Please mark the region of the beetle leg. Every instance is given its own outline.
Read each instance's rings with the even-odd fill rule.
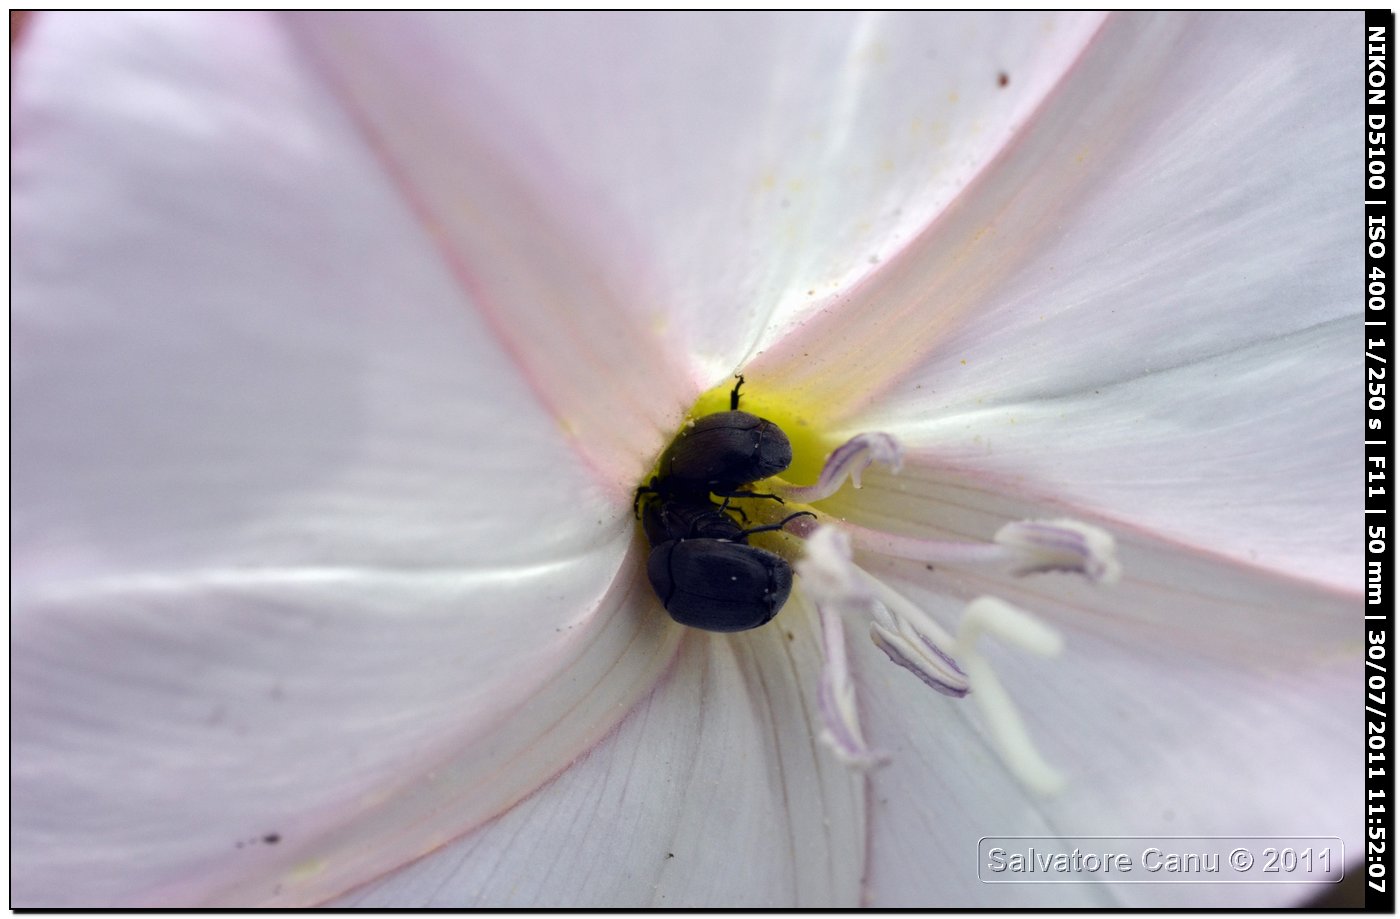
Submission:
[[[639,486],[634,495],[634,517],[639,520],[641,516],[640,509],[640,505],[644,495],[656,494],[657,490],[649,485],[647,486]]]
[[[736,498],[743,499],[748,498],[771,499],[781,503],[785,503],[784,499],[778,495],[758,493],[738,489],[728,490],[720,490],[712,489],[710,493],[716,495],[726,498]]]
[[[747,523],[748,517],[745,511],[737,505],[731,508],[730,503],[734,495],[722,495],[723,499],[718,508],[719,513],[727,513],[732,510],[740,516],[743,522]]]

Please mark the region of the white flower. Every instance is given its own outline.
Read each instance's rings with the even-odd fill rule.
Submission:
[[[1276,887],[990,887],[972,869],[980,835],[1359,835],[1361,789],[1355,706],[1357,581],[1354,322],[1361,294],[1355,218],[1360,17],[515,16],[429,17],[85,16],[38,16],[21,39],[14,70],[13,896],[19,905],[318,903],[400,868],[345,901],[423,905],[902,905],[1286,902],[1311,891]],[[694,398],[741,368],[755,392],[809,407],[822,438],[885,430],[906,446],[899,475],[875,469],[822,505],[856,532],[988,541],[1012,520],[1070,518],[1109,529],[1119,541],[1122,581],[1108,589],[1066,575],[944,570],[871,552],[859,560],[876,579],[950,627],[970,599],[989,593],[1055,624],[1066,645],[1057,659],[985,647],[1065,791],[1049,800],[1029,794],[1004,766],[977,711],[931,693],[860,634],[846,636],[853,681],[824,687],[861,708],[860,728],[889,764],[853,773],[818,742],[819,623],[801,589],[774,625],[733,637],[687,632],[666,620],[646,583],[630,495]]]

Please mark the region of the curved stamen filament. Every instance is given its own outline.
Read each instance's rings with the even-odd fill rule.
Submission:
[[[823,653],[823,663],[818,688],[818,704],[824,727],[819,737],[845,764],[863,770],[889,761],[889,754],[869,748],[860,727],[855,692],[846,651],[844,628],[839,612],[822,603],[815,603],[818,615]]]

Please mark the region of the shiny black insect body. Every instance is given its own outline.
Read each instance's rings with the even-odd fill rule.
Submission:
[[[791,589],[792,570],[780,556],[754,546],[717,539],[692,539],[666,542],[653,549],[648,560],[648,577],[670,616],[681,624],[710,631],[733,632],[756,628],[769,622],[784,605]]]
[[[798,511],[778,523],[742,529],[722,504],[678,498],[669,501],[653,497],[644,502],[643,525],[653,549],[648,560],[648,578],[671,617],[682,624],[711,631],[731,632],[755,628],[769,622],[784,605],[792,585],[792,571],[786,560],[770,551],[746,544],[749,535],[781,529],[791,519],[811,513]]]
[[[745,529],[731,514],[744,512],[730,506],[730,499],[777,498],[745,491],[743,487],[786,470],[792,459],[791,443],[778,425],[737,409],[742,376],[731,393],[730,410],[702,417],[679,434],[662,456],[659,475],[637,490],[636,506],[652,550],[648,560],[648,578],[671,617],[684,625],[713,631],[730,632],[756,628],[771,620],[783,606],[791,589],[792,571],[785,559],[773,553],[746,543],[751,534],[781,529],[789,520],[810,512],[795,513],[778,523]],[[716,505],[713,494],[726,499]]]
[[[744,380],[741,375],[731,393],[730,411],[703,416],[682,430],[662,455],[659,474],[645,489],[665,494],[713,494],[725,497],[761,497],[742,490],[743,486],[780,473],[792,463],[792,448],[788,437],[776,423],[737,409]]]

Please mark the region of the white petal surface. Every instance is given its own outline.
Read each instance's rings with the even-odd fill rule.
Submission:
[[[13,742],[14,898],[29,905],[313,904],[424,853],[508,807],[597,740],[662,671],[677,629],[664,629],[644,582],[634,576],[608,586],[597,559],[587,558],[528,571],[384,573],[298,570],[281,577],[244,570],[187,579],[150,577],[16,598]]]
[[[602,276],[624,283],[630,299],[604,300],[605,282],[579,285],[576,308],[604,328],[568,327],[580,340],[580,374],[595,355],[625,357],[640,378],[669,361],[671,378],[693,377],[693,392],[707,388],[796,319],[819,310],[943,208],[1027,119],[1096,29],[1099,16],[1027,14],[988,20],[967,16],[710,14],[431,17],[313,16],[298,21],[305,37],[365,115],[407,183],[435,192],[423,203],[449,246],[469,256],[483,248],[469,203],[502,192],[483,186],[504,176],[584,228]],[[518,285],[528,251],[469,268],[489,284]],[[518,307],[510,319],[531,336],[559,334]],[[633,328],[654,328],[659,336],[648,344]],[[650,395],[653,406],[675,396],[666,389]],[[462,170],[463,156],[487,171]]]
[[[1344,590],[1354,589],[1361,556],[1360,502],[1361,456],[1352,446],[1362,440],[1361,420],[1355,409],[1357,320],[1334,321],[1249,347],[1128,380],[1036,398],[999,397],[989,388],[974,408],[963,404],[920,424],[890,423],[914,444],[913,462],[924,467],[970,470],[1013,493],[1047,497],[1070,513],[1112,517],[1119,526],[1151,530],[1284,575],[1310,579]]]
[[[1025,130],[934,224],[866,284],[848,292],[855,316],[834,310],[763,356],[755,373],[772,373],[856,429],[883,429],[938,451],[945,460],[1005,475],[1101,513],[1132,506],[1137,524],[1272,567],[1339,584],[1358,548],[1352,531],[1335,525],[1356,502],[1357,462],[1336,447],[1358,437],[1352,391],[1356,360],[1348,335],[1360,303],[1359,147],[1353,142],[1360,117],[1359,15],[1152,17],[1130,14],[1113,17]]]
[[[689,631],[672,673],[615,733],[549,785],[492,824],[450,844],[392,876],[351,893],[338,906],[509,907],[514,906],[631,908],[849,906],[859,903],[866,847],[864,778],[839,765],[815,738],[812,690],[819,673],[816,640],[807,612],[794,602],[772,626],[734,637]]]
[[[591,475],[443,262],[439,248],[278,24],[261,15],[40,17],[26,34],[15,72],[14,225],[13,803],[15,902],[29,905],[314,902],[419,854],[515,802],[606,732],[668,661],[679,630],[663,627],[629,550],[634,530],[613,477]]]

